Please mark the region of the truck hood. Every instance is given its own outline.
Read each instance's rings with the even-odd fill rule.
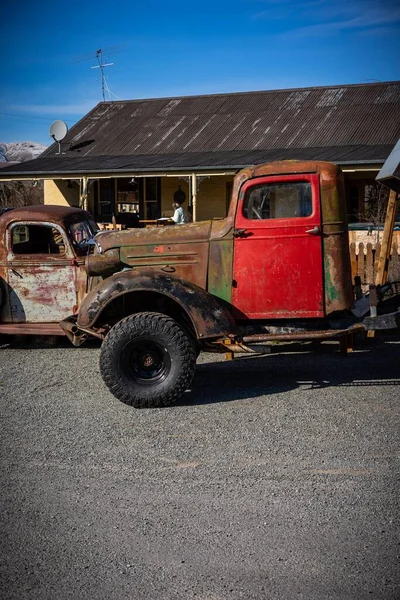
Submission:
[[[109,250],[116,248],[122,265],[137,271],[150,272],[157,274],[171,274],[180,279],[194,283],[207,290],[208,259],[210,243],[211,221],[202,222],[179,225],[149,227],[145,229],[135,229],[118,232],[102,232],[96,235],[95,241],[100,245],[103,254]]]
[[[106,251],[113,248],[120,248],[132,246],[159,246],[165,244],[175,244],[201,242],[209,241],[212,221],[204,221],[200,222],[179,225],[157,226],[140,229],[132,229],[120,231],[103,231],[98,233],[95,238],[96,242],[100,245],[102,252]]]

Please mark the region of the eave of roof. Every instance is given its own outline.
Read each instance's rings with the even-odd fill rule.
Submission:
[[[289,148],[261,150],[165,154],[161,155],[107,156],[88,157],[72,156],[45,157],[5,168],[0,171],[0,180],[19,177],[24,178],[54,178],[70,176],[89,176],[94,177],[104,174],[148,173],[155,172],[197,172],[229,170],[237,170],[251,165],[280,160],[314,160],[329,161],[341,165],[362,165],[383,164],[392,149],[392,145],[376,145],[374,146],[353,146],[322,148]]]

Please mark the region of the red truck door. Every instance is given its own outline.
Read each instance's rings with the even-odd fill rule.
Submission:
[[[314,174],[263,177],[247,181],[242,188],[237,210],[235,228],[232,304],[236,318],[249,318],[254,319],[320,317],[324,315],[321,217],[319,183],[318,175]]]

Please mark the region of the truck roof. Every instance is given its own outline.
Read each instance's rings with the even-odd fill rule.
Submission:
[[[0,217],[0,225],[5,228],[8,224],[8,223],[21,220],[38,221],[50,221],[61,224],[67,221],[72,221],[81,220],[85,218],[92,218],[89,213],[81,209],[67,206],[49,205],[37,205],[27,207],[15,208],[5,211]]]

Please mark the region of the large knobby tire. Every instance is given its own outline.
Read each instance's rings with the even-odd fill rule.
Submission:
[[[144,312],[127,317],[120,321],[111,329],[103,342],[100,357],[100,371],[104,381],[111,392],[121,401],[137,408],[168,406],[178,400],[190,385],[194,375],[196,364],[195,342],[190,336],[174,319],[159,313]]]

